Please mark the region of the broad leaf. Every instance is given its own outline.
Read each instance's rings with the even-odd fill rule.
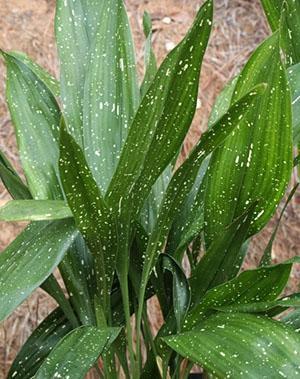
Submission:
[[[64,201],[58,200],[14,200],[10,201],[0,208],[0,221],[28,221],[51,220],[56,220],[73,217],[72,212]]]
[[[219,378],[231,377],[236,379],[253,378],[276,378],[280,376],[287,378],[297,377],[300,372],[300,357],[299,350],[300,336],[291,329],[277,322],[267,318],[245,314],[226,314],[221,313],[210,318],[193,331],[165,338],[164,341],[179,354],[202,366],[210,373]]]
[[[7,99],[13,123],[15,127],[19,151],[23,169],[25,174],[30,191],[33,197],[39,199],[54,199],[61,198],[61,191],[58,176],[58,149],[59,131],[60,111],[57,103],[53,95],[46,85],[36,74],[31,65],[26,65],[24,59],[15,54],[3,53],[7,68],[7,85],[6,87]]]
[[[105,310],[109,299],[115,266],[117,237],[116,232],[115,221],[111,213],[104,200],[88,166],[82,150],[71,135],[66,130],[65,126],[62,123],[61,134],[61,151],[59,164],[62,183],[68,204],[71,209],[78,227],[87,243],[90,250],[94,257],[97,283],[99,293],[103,299],[103,304]]]
[[[57,308],[38,326],[27,340],[17,355],[10,368],[7,379],[31,379],[54,347],[62,338],[72,330],[71,324],[68,321],[60,308]]]
[[[299,39],[300,27],[300,5],[299,1],[295,0],[285,0],[281,2],[283,3],[280,24],[281,30],[281,45],[285,53],[286,57],[286,63],[288,67],[296,64],[300,62],[300,43]]]
[[[208,0],[201,8],[192,27],[182,42],[170,53],[162,64],[142,101],[131,126],[122,152],[118,166],[109,188],[107,196],[110,204],[115,208],[129,208],[133,214],[139,212],[153,185],[159,176],[177,153],[187,132],[195,112],[201,64],[208,40],[211,28],[212,10],[212,2]]]
[[[74,227],[73,222],[63,220],[50,223],[46,222],[35,223],[28,226],[0,255],[0,321],[6,318],[22,301],[26,299],[34,289],[41,285],[59,263],[72,243],[78,232]]]
[[[280,20],[281,10],[283,2],[283,0],[261,0],[262,5],[266,15],[271,28],[273,32],[275,31],[279,28],[280,24]]]
[[[233,102],[240,98],[252,87],[261,82],[265,82],[269,85],[262,98],[258,100],[251,112],[249,112],[232,135],[212,155],[206,175],[204,207],[205,233],[205,241],[208,247],[218,234],[237,217],[243,213],[254,201],[259,200],[255,210],[254,218],[249,230],[249,236],[260,230],[266,223],[274,212],[278,203],[283,195],[290,177],[292,166],[291,106],[289,90],[285,71],[280,60],[279,38],[278,34],[274,34],[259,46],[246,65],[239,77],[234,92]]]
[[[41,366],[34,377],[36,379],[54,378],[77,379],[82,379],[97,359],[107,344],[112,343],[119,333],[119,328],[110,328],[102,330],[92,326],[83,326],[72,331],[61,340],[50,353]]]
[[[288,68],[287,72],[288,74],[288,78],[291,91],[292,99],[292,105],[293,127],[293,138],[294,144],[298,144],[300,141],[300,63],[297,64],[292,66]]]
[[[98,7],[102,7],[101,17],[95,38],[95,42],[91,49],[84,87],[83,114],[83,142],[84,152],[94,177],[101,189],[105,193],[119,160],[122,147],[126,139],[128,130],[139,103],[139,92],[132,39],[128,20],[123,0],[106,0],[103,4],[98,0]]]

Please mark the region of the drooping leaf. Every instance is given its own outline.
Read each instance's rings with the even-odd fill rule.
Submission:
[[[290,260],[277,265],[264,267],[254,270],[248,270],[243,272],[235,278],[209,290],[201,300],[188,314],[184,327],[189,330],[202,321],[206,313],[219,307],[224,306],[244,304],[258,302],[275,301],[287,284],[293,261],[299,261],[299,258],[294,258],[292,261]]]
[[[60,308],[56,308],[34,331],[22,347],[12,364],[9,371],[7,379],[31,379],[54,347],[60,340],[72,330],[72,326]]]
[[[0,320],[5,319],[22,301],[26,299],[34,289],[41,285],[59,263],[70,246],[78,233],[74,226],[72,221],[61,220],[63,221],[32,223],[0,254]]]
[[[20,199],[30,199],[31,195],[27,187],[23,182],[8,160],[2,152],[0,152],[0,176],[3,183],[7,190],[13,198]]]
[[[84,152],[94,177],[104,194],[105,193],[119,160],[122,147],[126,139],[128,130],[139,103],[139,93],[133,45],[129,23],[123,0],[108,0],[102,3],[98,0],[98,7],[102,7],[101,17],[95,38],[95,43],[91,48],[84,86],[83,115],[83,142]]]
[[[203,257],[192,272],[190,280],[194,303],[198,303],[203,296],[209,289],[229,280],[236,276],[243,262],[244,256],[241,248],[246,238],[252,219],[255,204],[236,220],[225,230],[219,234],[212,243]]]
[[[35,379],[55,378],[76,379],[82,379],[97,359],[107,344],[112,342],[117,336],[120,330],[119,328],[109,328],[102,330],[92,326],[82,326],[72,331],[63,338],[55,347],[47,357],[34,376]]]
[[[291,329],[276,321],[267,318],[247,314],[229,313],[221,313],[208,319],[199,327],[189,332],[164,338],[165,342],[178,353],[192,361],[202,366],[210,373],[217,377],[222,378],[230,377],[238,379],[247,378],[272,378],[282,377],[289,378],[298,376],[300,372],[300,357],[298,348],[300,341],[300,336]]]
[[[60,111],[57,103],[53,95],[46,85],[36,74],[31,65],[26,65],[23,58],[19,59],[19,55],[6,53],[3,52],[7,68],[7,83],[6,87],[7,99],[13,123],[15,127],[18,145],[22,166],[27,180],[28,186],[33,197],[39,199],[56,199],[61,198],[61,190],[58,175],[58,149],[59,131]]]
[[[107,197],[110,204],[118,209],[121,199],[121,209],[130,208],[132,213],[138,213],[147,197],[153,184],[178,152],[192,120],[196,107],[200,69],[202,60],[208,40],[211,28],[212,10],[212,2],[208,0],[201,8],[192,27],[184,39],[167,57],[160,67],[138,109],[122,151],[118,166],[108,190]]]
[[[73,217],[72,212],[64,201],[58,200],[14,200],[10,201],[0,208],[0,221],[28,221],[51,220],[56,220]]]
[[[105,311],[110,293],[115,267],[117,238],[114,218],[104,200],[88,166],[83,153],[80,147],[62,124],[61,131],[61,150],[59,163],[61,179],[68,204],[71,209],[78,227],[87,243],[90,250],[94,258],[98,290],[104,302],[103,304]]]
[[[262,97],[244,119],[232,135],[212,155],[206,175],[204,207],[205,233],[205,241],[208,247],[218,234],[237,217],[243,213],[252,202],[259,200],[255,210],[253,221],[249,230],[249,236],[260,230],[270,218],[283,195],[291,174],[292,164],[291,110],[290,93],[287,82],[286,73],[280,61],[279,36],[277,32],[261,44],[249,60],[239,77],[236,85],[232,101],[235,101],[253,86],[261,82],[266,82],[269,86]]]
[[[43,82],[52,93],[54,97],[59,97],[60,93],[60,89],[59,82],[43,68],[35,62],[28,57],[27,55],[22,52],[15,51],[11,51],[10,50],[9,55],[14,57],[18,60],[25,64],[40,80],[42,82]]]

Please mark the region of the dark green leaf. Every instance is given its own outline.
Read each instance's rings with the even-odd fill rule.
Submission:
[[[89,169],[83,153],[80,147],[66,130],[65,126],[62,123],[61,134],[61,151],[59,164],[60,168],[61,180],[68,203],[73,213],[77,225],[87,243],[94,258],[99,293],[104,301],[103,305],[105,310],[110,292],[115,266],[117,237],[116,232],[115,221],[109,209],[103,199],[99,189]]]
[[[130,209],[133,214],[139,212],[153,185],[178,151],[188,130],[193,117],[196,105],[201,64],[211,29],[212,9],[212,2],[208,0],[201,8],[192,27],[182,42],[170,53],[162,64],[142,101],[129,131],[116,172],[109,187],[108,196],[109,203],[115,208]]]
[[[300,357],[299,350],[300,336],[290,328],[268,318],[245,314],[227,314],[221,313],[208,319],[198,328],[186,333],[164,338],[165,342],[178,353],[192,361],[202,366],[210,373],[219,378],[233,378],[237,379],[252,378],[259,378],[263,379],[283,377],[289,379],[300,375]]]
[[[282,9],[283,0],[261,0],[262,5],[266,15],[271,28],[273,32],[277,30],[279,27],[280,23],[281,7]]]
[[[0,221],[28,221],[51,220],[56,220],[73,217],[72,212],[64,201],[58,200],[12,200],[7,203],[2,207],[0,209]]]
[[[6,89],[7,95],[7,99],[13,123],[15,127],[20,156],[23,168],[31,194],[35,199],[56,199],[61,198],[61,191],[58,176],[58,149],[59,131],[60,111],[57,103],[53,95],[47,86],[33,70],[31,65],[25,65],[24,59],[15,54],[3,53],[7,68],[7,84]]]
[[[74,227],[73,222],[63,220],[50,223],[48,222],[40,222],[29,225],[0,255],[0,320],[4,319],[35,289],[45,281],[62,259],[65,253],[72,243],[78,232]]]
[[[57,308],[38,326],[27,340],[17,355],[9,371],[7,379],[31,379],[34,375],[45,359],[57,343],[67,334],[72,330],[72,326],[60,308]]]
[[[217,235],[237,217],[243,213],[254,201],[258,200],[253,221],[249,230],[249,236],[260,230],[270,218],[284,193],[291,174],[292,164],[291,109],[290,95],[285,71],[280,60],[279,37],[277,33],[266,40],[254,53],[239,76],[232,101],[237,100],[256,84],[265,81],[268,85],[267,90],[243,120],[235,131],[212,155],[206,175],[204,207],[205,233],[205,241],[208,247]]]
[[[229,280],[236,276],[240,268],[244,258],[243,252],[241,248],[245,240],[252,220],[254,208],[256,204],[253,205],[247,212],[236,220],[223,232],[219,232],[219,236],[213,241],[204,256],[196,266],[191,275],[190,282],[193,298],[193,302],[197,304],[203,296],[209,289]]]
[[[30,199],[31,195],[28,189],[10,163],[2,152],[0,152],[0,176],[3,183],[6,188],[12,197],[18,199]]]
[[[289,67],[287,71],[288,75],[289,84],[290,86],[292,98],[292,104],[293,126],[293,138],[294,144],[296,144],[300,142],[300,63],[296,64],[296,65]]]
[[[300,42],[299,38],[300,30],[300,4],[298,0],[285,0],[281,2],[283,3],[280,22],[281,42],[281,46],[285,52],[286,58],[286,62],[287,66],[291,66],[296,64],[300,62]]]
[[[83,326],[72,331],[61,340],[50,353],[41,366],[34,377],[36,379],[60,378],[69,379],[82,379],[92,366],[108,343],[112,343],[119,333],[120,329],[116,328],[109,328],[102,330],[92,326]]]
[[[254,270],[249,270],[242,272],[239,276],[208,291],[202,299],[189,313],[184,327],[190,329],[203,320],[207,311],[223,306],[245,304],[256,302],[260,302],[273,301],[278,297],[285,287],[289,277],[293,261],[287,261],[277,265],[261,268]],[[295,261],[299,258],[294,258]]]
[[[174,259],[170,256],[166,254],[161,254],[160,257],[159,265],[163,273],[167,271],[171,274],[172,285],[169,280],[165,281],[165,291],[171,284],[172,290],[172,305],[177,324],[177,331],[180,331],[185,317],[189,308],[191,299],[189,283],[182,269]],[[170,279],[169,275],[167,278]]]

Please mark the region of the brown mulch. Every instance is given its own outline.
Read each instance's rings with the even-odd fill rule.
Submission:
[[[213,35],[203,65],[199,108],[183,150],[184,156],[206,128],[207,119],[215,98],[223,87],[241,68],[252,51],[268,35],[268,29],[258,0],[215,0],[215,23]],[[0,0],[0,47],[8,50],[12,49],[24,51],[57,77],[58,67],[53,32],[53,24],[55,0]],[[143,55],[142,49],[143,39],[141,20],[145,9],[152,15],[154,28],[154,48],[160,62],[173,45],[180,41],[191,22],[199,5],[199,1],[191,0],[126,0],[137,46],[137,58],[141,72]],[[5,377],[8,368],[20,347],[36,326],[56,304],[41,290],[37,290],[0,326],[0,379]],[[299,195],[287,209],[274,246],[273,253],[274,260],[280,261],[299,253],[300,240]],[[21,174],[14,133],[5,102],[5,68],[1,61],[0,69],[0,148],[9,158]],[[263,249],[266,245],[278,213],[268,227],[256,237],[252,243],[246,267],[254,266]],[[0,246],[2,250],[22,229],[24,225],[14,223],[1,223],[0,236]],[[293,272],[288,290],[298,290],[300,270],[296,267]],[[0,184],[0,200],[9,199],[8,194]],[[154,315],[152,321],[154,328],[158,321]]]

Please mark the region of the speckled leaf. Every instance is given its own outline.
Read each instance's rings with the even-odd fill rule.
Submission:
[[[93,45],[97,30],[100,24],[102,11],[105,2],[97,0],[58,0],[56,3],[55,28],[55,33],[60,63],[60,76],[61,94],[64,116],[71,132],[77,142],[82,146],[83,142],[83,105],[84,85],[90,57],[90,52]]]
[[[90,250],[94,257],[98,290],[103,298],[105,309],[108,296],[109,296],[115,268],[116,250],[117,239],[115,221],[109,209],[103,199],[100,191],[89,169],[83,153],[80,147],[66,130],[65,126],[62,123],[61,132],[61,150],[59,163],[61,179],[68,204],[71,209],[78,227],[87,243]]]
[[[189,283],[182,269],[176,261],[170,256],[166,254],[161,254],[160,258],[159,265],[163,273],[168,272],[171,274],[172,280],[171,282],[165,281],[164,291],[167,291],[168,287],[172,288],[171,293],[172,301],[171,308],[169,310],[173,308],[174,313],[177,325],[177,331],[179,332],[190,305],[190,299],[191,299]]]
[[[233,378],[237,379],[252,378],[268,379],[281,377],[288,378],[300,376],[300,356],[299,352],[300,336],[291,329],[276,321],[263,317],[246,314],[232,314],[222,313],[211,317],[199,327],[190,332],[164,338],[165,342],[179,354],[202,366],[210,373],[219,378]]]
[[[271,28],[273,32],[277,30],[279,28],[281,11],[283,0],[261,0],[262,5],[269,23]]]
[[[70,209],[64,201],[58,200],[14,200],[10,201],[0,208],[0,221],[28,221],[51,220],[56,220],[73,217],[73,215]]]
[[[255,203],[247,212],[236,220],[228,227],[223,232],[219,232],[219,236],[215,238],[206,252],[191,274],[190,282],[194,303],[198,303],[203,296],[209,289],[214,287],[235,277],[240,269],[244,258],[243,250],[241,248],[246,238],[252,220]]]
[[[281,29],[281,45],[285,53],[286,57],[286,63],[288,67],[296,64],[300,62],[300,42],[299,38],[300,30],[300,2],[297,0],[285,0],[281,2],[283,3],[280,23]]]
[[[18,60],[23,63],[39,78],[41,82],[43,82],[52,93],[54,97],[59,97],[60,93],[60,86],[58,81],[43,68],[35,62],[28,57],[27,55],[22,52],[12,51],[10,51],[9,54],[10,56],[14,57]]]
[[[244,304],[233,304],[228,306],[216,307],[216,310],[225,312],[248,313],[263,313],[268,315],[272,312],[272,316],[280,313],[284,311],[288,308],[296,308],[300,307],[300,294],[292,294],[294,295],[284,297],[284,298],[273,301],[259,302],[255,302]]]
[[[274,212],[278,203],[283,195],[291,175],[292,163],[291,107],[290,96],[285,70],[280,62],[279,35],[275,34],[261,44],[254,53],[239,76],[232,101],[235,101],[253,86],[261,82],[265,82],[269,85],[262,98],[258,100],[253,110],[249,112],[237,129],[212,155],[206,175],[205,197],[204,201],[205,241],[208,247],[216,236],[237,217],[243,213],[252,202],[259,200],[249,232],[249,236],[259,231],[266,223]]]
[[[13,198],[22,199],[30,199],[31,195],[27,187],[23,182],[8,160],[0,150],[0,176],[3,183],[7,190]]]
[[[123,0],[106,0],[102,6],[101,20],[95,38],[95,46],[91,49],[84,88],[83,113],[83,138],[84,152],[94,177],[104,194],[119,161],[121,149],[127,136],[127,132],[139,103],[139,92],[132,38],[128,20],[124,5]],[[99,6],[102,1],[98,0]]]
[[[187,329],[191,329],[205,318],[205,313],[217,307],[234,304],[246,304],[254,302],[274,301],[281,293],[285,287],[288,280],[292,265],[292,261],[286,261],[284,263],[272,266],[260,268],[255,270],[248,270],[243,272],[237,277],[216,287],[209,290],[201,300],[189,313],[184,327]]]
[[[10,368],[7,379],[31,379],[37,371],[45,359],[57,343],[67,334],[72,330],[71,324],[68,321],[60,308],[56,308],[34,331],[27,340],[17,355]]]
[[[196,105],[201,64],[210,33],[212,20],[212,1],[208,0],[201,8],[192,27],[184,39],[167,57],[160,67],[155,78],[151,84],[147,93],[143,99],[131,126],[121,156],[117,169],[108,190],[108,199],[110,204],[115,207],[119,206],[120,199],[122,199],[121,208],[130,208],[132,213],[138,213],[149,193],[151,188],[159,176],[177,153],[187,132],[193,117]]]
[[[108,343],[112,343],[117,336],[120,330],[119,328],[109,328],[102,330],[92,326],[82,326],[72,331],[61,340],[50,353],[41,366],[34,377],[34,379],[49,379],[53,378],[76,379],[82,379],[92,366]]]
[[[224,141],[242,121],[243,118],[255,103],[257,98],[264,90],[266,86],[262,85],[251,91],[231,107],[229,111],[211,128],[207,132],[203,134],[199,141],[186,160],[175,173],[172,178],[165,194],[159,211],[159,215],[153,231],[149,239],[148,246],[145,255],[145,259],[141,289],[146,285],[150,273],[162,248],[178,210],[182,205],[192,188],[195,181],[201,165],[205,158],[216,148],[224,142]]]
[[[31,224],[0,254],[0,321],[4,319],[24,300],[29,296],[31,292],[44,282],[61,260],[65,253],[72,243],[78,232],[75,228],[72,221],[63,220],[52,222],[42,222]]]
[[[300,63],[297,64],[292,66],[288,68],[287,72],[288,74],[289,83],[291,91],[292,99],[292,106],[293,128],[293,138],[294,144],[298,144],[300,141]]]
[[[151,17],[145,10],[143,17],[143,28],[146,39],[145,43],[144,54],[144,66],[145,72],[143,82],[141,86],[141,96],[143,97],[147,91],[156,74],[157,70],[157,65],[156,60],[152,46],[152,24]]]
[[[300,331],[300,309],[298,308],[289,313],[283,317],[281,318],[281,322],[293,328],[297,332],[299,333]]]
[[[3,53],[7,68],[7,83],[6,87],[7,99],[13,123],[15,127],[20,156],[23,168],[31,194],[34,198],[45,199],[61,198],[61,191],[58,176],[58,147],[59,131],[60,111],[57,103],[52,93],[31,68],[31,65],[26,65],[23,60],[18,58],[16,54]]]

